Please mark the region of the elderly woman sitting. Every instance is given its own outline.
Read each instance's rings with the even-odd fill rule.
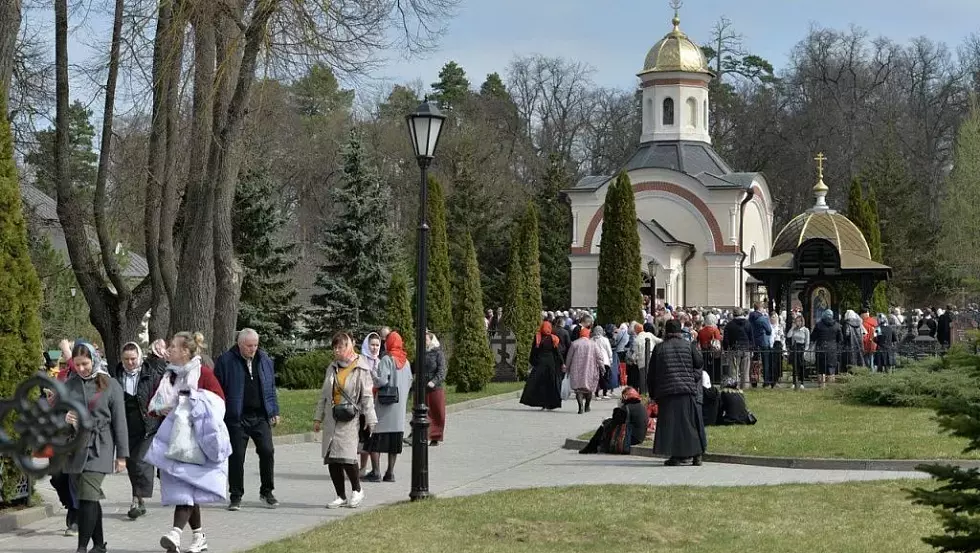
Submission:
[[[649,415],[640,395],[633,387],[627,387],[623,389],[621,403],[613,410],[612,417],[604,420],[588,443],[579,453],[584,454],[589,454],[609,451],[609,444],[616,428],[621,425],[628,425],[630,433],[630,446],[642,444],[647,435]]]
[[[720,408],[718,414],[718,424],[723,425],[754,425],[756,422],[756,417],[748,410],[744,393],[738,388],[737,383],[734,378],[726,378],[723,385],[720,395]]]

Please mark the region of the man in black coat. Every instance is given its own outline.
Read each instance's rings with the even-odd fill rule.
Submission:
[[[655,347],[648,369],[648,380],[651,398],[658,404],[658,419],[653,448],[654,454],[668,457],[665,466],[677,466],[689,459],[693,465],[700,465],[707,444],[701,408],[703,357],[696,342],[689,342],[682,337],[680,322],[673,318],[665,323],[665,341]]]
[[[951,343],[952,306],[947,305],[943,314],[939,316],[937,323],[937,339],[942,346],[948,348]]]
[[[571,341],[570,335],[568,331],[565,327],[565,318],[559,314],[556,318],[553,331],[555,335],[559,337],[559,351],[563,359],[567,354]]]
[[[733,312],[734,318],[724,326],[722,344],[723,350],[728,353],[732,374],[741,384],[743,388],[748,386],[753,344],[754,340],[752,326],[747,317],[744,310],[737,307]]]

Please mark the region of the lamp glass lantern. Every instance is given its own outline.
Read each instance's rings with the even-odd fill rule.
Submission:
[[[418,107],[416,111],[406,116],[408,128],[416,158],[420,160],[430,160],[434,158],[443,126],[446,116],[433,104],[426,98]]]

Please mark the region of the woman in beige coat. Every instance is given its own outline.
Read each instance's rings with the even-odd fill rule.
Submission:
[[[327,466],[338,497],[326,506],[331,509],[340,507],[357,508],[365,498],[359,480],[358,461],[359,425],[363,414],[364,428],[370,436],[377,422],[373,397],[373,383],[368,362],[362,356],[355,353],[352,339],[347,333],[337,333],[332,340],[334,360],[327,368],[319,400],[316,405],[314,416],[314,432],[322,432],[322,455]],[[352,492],[349,499],[346,493],[344,477],[345,473],[351,484]]]

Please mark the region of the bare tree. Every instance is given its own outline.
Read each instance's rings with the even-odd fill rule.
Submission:
[[[16,42],[21,22],[21,0],[0,0],[0,105],[7,106],[8,93],[15,55]],[[8,114],[2,114],[5,118]]]

